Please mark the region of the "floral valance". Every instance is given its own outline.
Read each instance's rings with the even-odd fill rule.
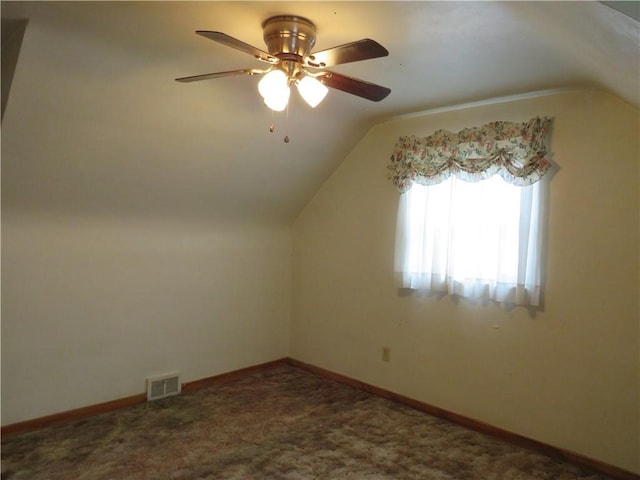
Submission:
[[[539,181],[551,166],[550,161],[546,157],[546,147],[547,133],[552,123],[552,119],[547,117],[537,117],[525,123],[517,123],[498,121],[479,127],[468,128],[456,133],[440,130],[427,137],[405,136],[399,138],[391,160],[389,177],[401,192],[407,192],[414,182],[424,185],[438,184],[453,174],[464,180],[474,182],[499,174],[508,183],[520,186],[529,185]]]

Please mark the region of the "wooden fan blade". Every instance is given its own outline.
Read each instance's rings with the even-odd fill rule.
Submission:
[[[383,46],[371,39],[360,40],[307,55],[304,60],[307,66],[318,68],[342,64],[387,56],[389,53]]]
[[[252,55],[258,60],[273,64],[278,63],[280,60],[276,57],[264,51],[221,32],[211,31],[196,31],[197,34],[209,39]]]
[[[375,102],[381,101],[389,95],[391,91],[389,88],[378,85],[359,79],[328,71],[323,71],[322,74],[316,77],[320,81],[328,87],[343,91]]]
[[[236,70],[204,74],[178,78],[174,80],[181,82],[190,82],[204,80],[213,79],[221,77],[239,75],[249,75],[262,74],[266,72],[266,70],[250,69],[244,69],[240,70]]]

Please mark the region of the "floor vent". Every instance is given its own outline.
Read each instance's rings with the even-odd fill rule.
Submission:
[[[181,391],[180,374],[176,372],[160,376],[148,377],[147,380],[147,401],[155,400],[179,394]]]

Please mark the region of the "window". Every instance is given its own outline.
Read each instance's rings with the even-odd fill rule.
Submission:
[[[540,248],[542,232],[540,219],[541,181],[529,186],[521,187],[508,184],[499,175],[473,183],[452,177],[436,185],[426,186],[416,184],[400,198],[397,238],[396,271],[402,287],[455,294],[475,298],[489,298],[500,302],[537,305],[539,301],[540,283]]]
[[[522,305],[540,305],[541,261],[545,181],[540,181],[550,166],[543,137],[551,119],[536,119],[523,124],[497,122],[478,128],[464,130],[458,134],[440,131],[426,138],[401,137],[392,158],[391,177],[402,193],[398,213],[395,271],[400,287],[452,294]]]

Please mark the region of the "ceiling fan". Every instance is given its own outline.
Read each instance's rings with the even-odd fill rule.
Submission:
[[[190,82],[236,75],[264,75],[258,86],[259,91],[268,107],[276,111],[284,110],[289,100],[290,86],[295,84],[304,100],[313,107],[320,103],[326,95],[329,87],[376,102],[383,100],[391,93],[390,89],[373,83],[327,70],[326,67],[364,60],[387,56],[389,52],[378,43],[370,39],[364,39],[317,52],[310,53],[316,42],[316,27],[310,20],[299,16],[287,15],[269,17],[262,25],[264,40],[267,46],[267,52],[220,32],[212,31],[195,31],[201,36],[252,55],[255,59],[269,64],[265,69],[252,68],[220,72],[177,78],[177,82]]]

